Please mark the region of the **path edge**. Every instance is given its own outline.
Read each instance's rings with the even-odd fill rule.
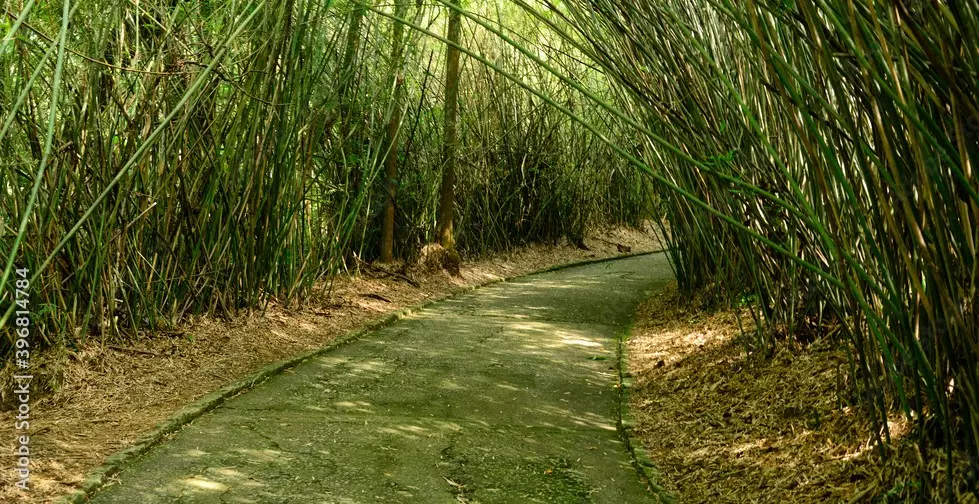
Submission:
[[[633,443],[633,432],[636,423],[635,418],[630,408],[630,396],[634,383],[631,373],[627,370],[628,362],[628,342],[632,335],[634,328],[634,322],[627,329],[620,334],[617,340],[617,381],[616,385],[618,405],[616,417],[616,427],[620,437],[629,455],[633,467],[638,474],[640,479],[652,496],[661,504],[676,504],[676,499],[660,483],[662,476],[644,448],[638,443]]]
[[[247,391],[273,377],[310,359],[323,355],[396,322],[432,305],[488,286],[546,273],[583,266],[663,253],[665,249],[626,254],[610,257],[584,260],[555,265],[519,275],[495,278],[475,285],[464,287],[443,297],[426,301],[376,318],[338,337],[327,345],[263,367],[252,374],[207,394],[174,414],[138,439],[132,446],[110,455],[100,467],[88,473],[79,488],[53,501],[58,504],[82,504],[88,502],[92,496],[108,484],[111,478],[120,473],[132,462],[190,423],[218,407],[231,398]],[[622,377],[622,336],[619,340],[619,385]],[[620,433],[622,433],[621,407],[618,422]],[[634,452],[627,440],[626,445],[632,454]],[[619,386],[621,404],[622,386]]]

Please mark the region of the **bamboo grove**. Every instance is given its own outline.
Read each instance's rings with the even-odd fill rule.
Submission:
[[[831,337],[850,351],[842,386],[872,419],[878,442],[888,439],[888,415],[903,414],[913,422],[925,462],[938,446],[950,474],[958,452],[966,454],[971,474],[946,479],[950,496],[954,480],[974,483],[979,472],[979,263],[979,189],[973,165],[979,153],[979,7],[975,2],[883,0],[596,0],[469,2],[196,1],[39,3],[6,3],[0,60],[7,69],[1,79],[0,240],[7,277],[15,262],[43,272],[44,324],[55,348],[94,334],[113,336],[175,324],[188,314],[231,311],[275,299],[294,300],[357,261],[408,256],[436,240],[474,254],[527,242],[581,237],[588,226],[606,222],[638,223],[653,206],[670,224],[670,255],[682,291],[748,305],[754,318],[745,341],[747,351],[769,353],[777,346]],[[453,87],[453,58],[462,56],[457,81]]]
[[[574,0],[551,6],[566,24],[550,23],[617,82],[621,98],[606,109],[644,135],[643,149],[631,162],[655,179],[672,229],[671,255],[682,289],[689,293],[706,290],[725,300],[752,300],[757,329],[746,343],[750,350],[769,351],[782,340],[806,342],[829,334],[850,349],[847,390],[852,404],[860,404],[870,413],[877,442],[889,437],[888,414],[899,411],[915,424],[924,467],[933,447],[945,448],[946,497],[975,491],[979,457],[979,266],[975,250],[979,236],[979,187],[973,167],[979,152],[979,6],[973,2],[906,2],[898,0],[755,0],[592,1]],[[953,458],[965,452],[970,467],[965,475]],[[544,10],[519,2],[545,20]]]
[[[462,58],[455,99],[446,100],[446,45],[388,19],[394,15],[444,35],[452,10],[407,0],[388,5],[313,1],[261,2],[163,0],[155,2],[6,2],[0,95],[2,105],[0,231],[7,287],[12,266],[31,268],[44,306],[36,314],[51,347],[65,347],[85,337],[129,337],[141,331],[174,326],[190,314],[221,313],[261,306],[270,299],[298,303],[311,288],[364,261],[411,257],[425,244],[439,240],[441,211],[453,222],[451,245],[470,255],[536,241],[580,240],[589,225],[616,222],[637,224],[643,217],[650,187],[583,127],[492,70]],[[460,42],[603,124],[608,136],[624,134],[599,109],[547,72],[522,61],[517,50],[456,17]],[[601,73],[582,63],[558,36],[550,46],[526,16],[506,31],[547,51],[562,68],[611,93]],[[455,141],[445,142],[446,112],[457,102]],[[500,27],[505,13],[492,5],[480,16]],[[443,189],[448,149],[457,177]]]

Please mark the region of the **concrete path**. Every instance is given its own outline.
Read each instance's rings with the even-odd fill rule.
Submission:
[[[495,285],[439,303],[404,320],[277,376],[190,424],[165,443],[136,461],[92,500],[97,503],[432,503],[640,503],[653,501],[639,481],[616,431],[615,359],[617,338],[629,327],[637,303],[673,276],[662,254],[578,267]]]

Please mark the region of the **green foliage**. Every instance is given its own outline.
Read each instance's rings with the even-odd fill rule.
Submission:
[[[879,502],[887,504],[897,504],[915,502],[921,496],[920,485],[919,481],[910,481],[906,482],[899,482],[879,498]]]
[[[34,322],[47,345],[70,345],[91,335],[107,338],[132,337],[142,330],[172,327],[192,314],[229,312],[263,306],[267,301],[301,302],[316,284],[379,254],[380,216],[386,200],[382,163],[386,156],[386,126],[393,112],[392,22],[373,3],[317,1],[253,2],[160,0],[147,2],[74,2],[67,17],[59,4],[26,2],[23,12],[4,21],[0,65],[9,70],[0,82],[0,256],[5,264],[30,267],[35,277]],[[634,173],[618,174],[609,150],[593,149],[589,132],[492,72],[467,62],[463,67],[456,235],[462,252],[474,254],[583,233],[587,226],[609,222],[636,222],[642,217]],[[404,111],[400,134],[396,253],[405,259],[434,239],[439,180],[443,164],[440,118],[445,45],[414,32],[403,43]],[[597,107],[570,93],[561,81],[520,59],[513,48],[468,24],[462,38],[474,49],[590,114],[599,115]],[[512,22],[518,34],[578,74],[590,73],[568,47],[550,45],[520,10],[485,5],[484,18]],[[443,31],[444,9],[408,2],[409,21]],[[0,291],[1,326],[6,326],[10,305],[9,280]],[[621,187],[610,189],[603,183],[610,176],[621,177]],[[355,30],[350,24],[358,11],[364,14]],[[0,353],[9,351],[10,340],[3,340]]]
[[[624,101],[608,104],[607,110],[645,136],[641,152],[616,151],[655,180],[671,226],[671,254],[683,292],[707,291],[731,300],[746,292],[758,292],[756,347],[770,351],[784,335],[838,334],[854,355],[850,373],[880,441],[888,437],[887,414],[895,407],[915,422],[920,439],[946,446],[951,475],[953,450],[966,450],[975,465],[979,459],[979,348],[979,306],[976,246],[979,197],[974,165],[979,155],[979,67],[979,10],[975,3],[826,0],[817,2],[704,0],[636,1],[589,0],[564,2],[560,10],[573,27],[552,24],[548,28],[581,45],[582,52],[619,84]],[[518,0],[531,13],[536,8]]]

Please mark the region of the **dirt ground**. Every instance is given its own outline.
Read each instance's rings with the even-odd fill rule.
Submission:
[[[0,502],[48,502],[75,489],[87,473],[102,464],[106,457],[131,445],[154,426],[207,393],[246,376],[264,366],[322,346],[371,319],[424,301],[446,297],[467,287],[575,261],[618,256],[625,252],[659,251],[663,245],[652,234],[629,229],[618,229],[592,234],[585,242],[591,250],[582,250],[566,244],[558,246],[534,246],[463,263],[460,277],[453,277],[441,270],[423,267],[407,268],[407,275],[393,274],[397,266],[378,268],[364,265],[359,274],[339,278],[329,291],[325,285],[314,294],[303,309],[289,310],[272,304],[264,313],[252,313],[227,322],[202,317],[173,332],[145,334],[135,341],[115,344],[93,341],[64,356],[44,356],[45,368],[61,374],[60,389],[32,403],[31,446],[31,490],[26,493],[16,488],[14,471],[4,471]],[[0,424],[13,426],[15,417],[10,411],[0,413]],[[15,439],[5,441],[12,453]]]
[[[881,463],[881,451],[873,439],[869,418],[857,405],[850,406],[837,392],[848,365],[845,352],[827,340],[817,341],[805,349],[779,350],[770,359],[747,354],[737,337],[741,332],[734,309],[709,312],[682,301],[674,284],[641,306],[629,345],[629,369],[636,383],[630,399],[636,418],[636,432],[661,474],[661,483],[684,503],[864,503],[945,502],[945,452],[932,450],[925,461],[919,456],[904,416],[895,413],[889,424],[893,444],[885,447],[888,463]],[[955,458],[957,503],[977,503],[964,484],[965,459]],[[924,466],[928,486],[923,488],[917,477]],[[751,319],[743,316],[741,321],[747,330],[753,328]]]

